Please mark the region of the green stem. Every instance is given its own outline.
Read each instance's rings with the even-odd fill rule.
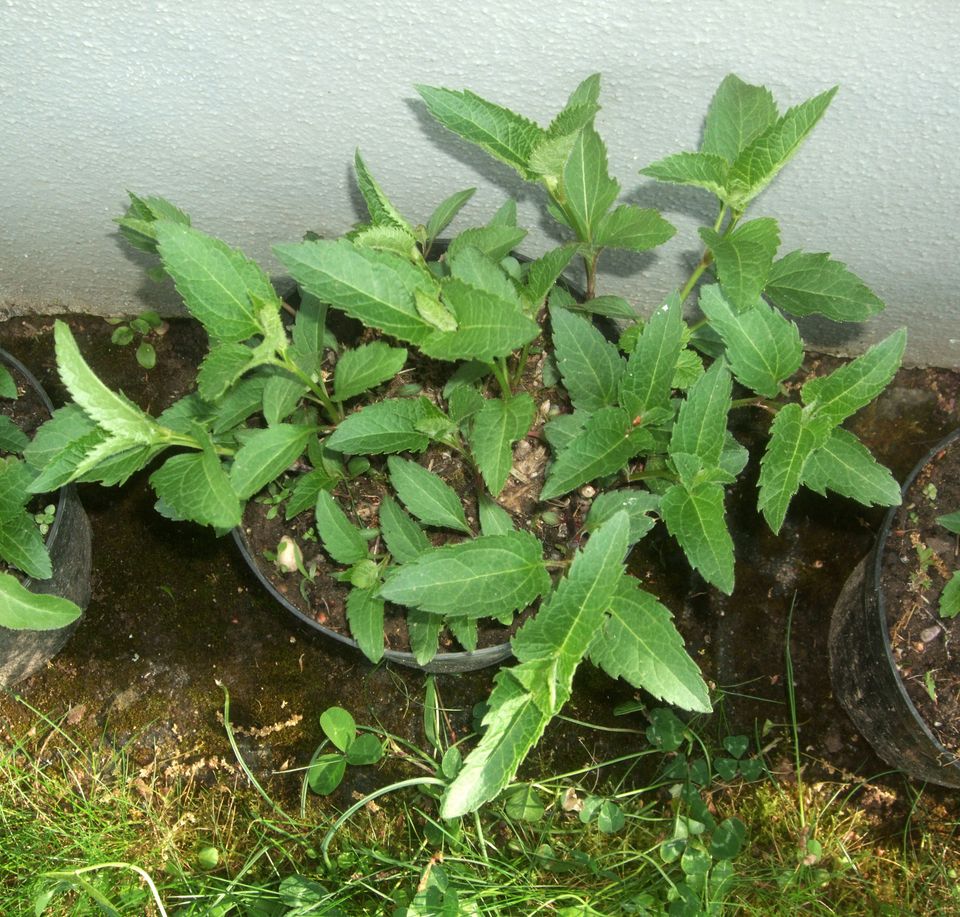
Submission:
[[[503,395],[507,398],[511,397],[512,393],[506,361],[505,357],[497,357],[494,361],[488,364],[496,379]]]
[[[513,375],[513,384],[516,385],[520,383],[529,357],[530,349],[532,341],[522,346],[518,359],[515,372]]]
[[[586,276],[586,284],[585,297],[587,301],[596,297],[596,285],[597,267],[600,251],[596,251],[590,256],[584,255],[583,260]]]
[[[745,407],[756,407],[776,413],[781,409],[782,404],[774,399],[765,398],[758,396],[737,399],[731,400],[731,409],[735,409]]]
[[[62,881],[66,881],[81,885],[89,893],[98,892],[79,877],[85,873],[94,872],[104,869],[110,869],[131,870],[141,877],[148,887],[156,905],[160,917],[167,917],[167,912],[164,907],[157,888],[149,874],[140,867],[130,863],[122,862],[107,862],[79,868],[71,871],[59,871],[43,873],[43,877]],[[101,892],[95,896],[99,904],[109,906],[112,910],[112,905]]]
[[[290,373],[309,388],[327,414],[329,420],[334,424],[343,419],[342,405],[336,404],[330,397],[322,378],[315,381],[284,353],[281,359],[271,362]]]

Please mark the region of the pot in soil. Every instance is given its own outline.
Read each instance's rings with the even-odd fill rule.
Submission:
[[[13,490],[25,494],[30,472],[28,434],[53,413],[53,404],[39,383],[19,361],[0,349],[0,391],[3,395],[0,430],[0,480],[12,483],[15,477],[20,481],[19,488],[0,485],[0,563],[0,604],[0,686],[11,686],[37,671],[62,648],[77,626],[91,595],[91,533],[89,523],[72,484],[28,504]],[[28,462],[19,457],[26,450]]]
[[[960,507],[960,430],[940,442],[913,469],[902,487],[903,502],[886,514],[873,551],[861,561],[844,586],[833,613],[830,634],[830,667],[834,693],[856,726],[885,762],[915,778],[950,787],[960,787],[960,722],[955,705],[946,704],[958,696],[960,665],[953,654],[960,638],[960,620],[940,616],[940,596],[958,566],[956,538],[936,520],[945,512]]]

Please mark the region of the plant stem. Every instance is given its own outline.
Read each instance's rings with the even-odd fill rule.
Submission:
[[[588,300],[595,298],[596,294],[596,284],[597,266],[600,252],[596,251],[590,256],[584,255],[583,260],[586,276],[586,282],[585,299]]]
[[[505,357],[497,357],[494,361],[488,364],[498,383],[504,397],[509,398],[512,393],[506,361]]]
[[[276,365],[290,373],[310,389],[327,414],[328,418],[333,424],[337,424],[344,417],[342,406],[333,402],[328,393],[322,378],[315,381],[284,353],[282,359],[271,361]]]

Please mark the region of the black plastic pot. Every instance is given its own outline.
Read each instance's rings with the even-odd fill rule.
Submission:
[[[834,609],[829,638],[831,675],[834,693],[860,732],[884,761],[915,778],[949,787],[960,788],[960,760],[935,737],[918,712],[901,681],[892,652],[887,621],[887,606],[880,585],[881,567],[886,543],[899,508],[894,506],[886,515],[873,551],[861,561],[846,583]],[[939,443],[911,472],[901,490],[905,494],[927,463],[945,447],[960,448],[960,430]]]
[[[56,501],[56,516],[47,538],[47,546],[54,574],[50,579],[41,581],[23,578],[23,585],[34,593],[55,595],[71,600],[85,611],[89,602],[91,590],[91,530],[89,522],[74,488],[68,485],[58,491]],[[50,631],[13,630],[0,626],[0,687],[13,685],[37,671],[63,647],[79,623],[79,618],[65,627]],[[4,351],[0,350],[0,360],[13,370],[37,392],[51,414],[54,408],[44,389],[22,364]]]

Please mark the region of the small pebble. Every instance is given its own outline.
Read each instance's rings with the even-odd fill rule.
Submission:
[[[920,636],[923,643],[928,643],[934,640],[939,636],[941,629],[938,625],[933,625],[926,628],[921,632]]]

